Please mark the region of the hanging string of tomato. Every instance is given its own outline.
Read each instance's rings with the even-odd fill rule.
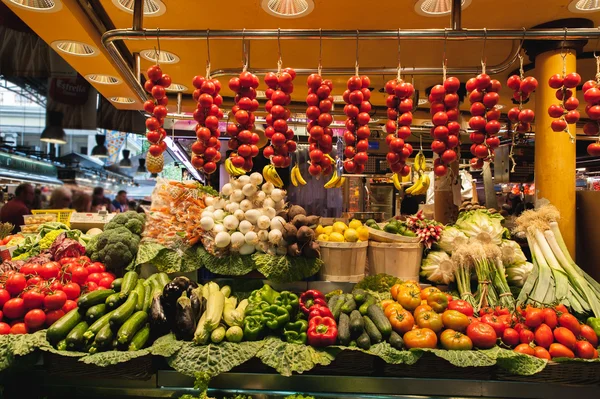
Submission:
[[[315,177],[321,175],[325,176],[332,173],[332,166],[333,160],[330,155],[333,148],[333,130],[329,127],[333,122],[333,117],[331,113],[333,106],[333,98],[331,94],[333,87],[332,81],[328,79],[323,79],[319,73],[309,75],[307,79],[308,93],[306,99],[307,106],[306,115],[309,121],[307,128],[309,135],[309,157],[311,161],[308,170],[311,175]]]
[[[148,150],[146,161],[146,166],[149,172],[154,173],[161,172],[164,165],[164,159],[163,154],[167,147],[165,142],[166,132],[164,128],[164,120],[168,113],[167,107],[168,101],[166,90],[172,83],[171,77],[167,74],[163,72],[159,65],[153,65],[147,69],[146,74],[148,78],[144,85],[145,90],[152,95],[153,98],[146,101],[143,106],[145,111],[152,115],[146,121],[146,126],[147,130],[146,137],[151,144]]]
[[[406,165],[406,160],[411,156],[413,149],[411,145],[406,141],[411,134],[412,116],[414,87],[411,83],[403,81],[398,73],[398,78],[387,81],[385,85],[385,91],[389,95],[386,100],[387,112],[387,121],[385,127],[387,135],[385,140],[388,147],[388,151],[386,158],[390,168],[394,173],[403,176],[408,176],[411,171],[410,166]]]
[[[583,128],[584,134],[591,136],[599,136],[600,134],[600,56],[595,55],[596,63],[596,80],[589,80],[584,83],[582,90],[584,94],[584,99],[587,104],[585,110],[586,114],[592,121],[586,123]],[[592,156],[600,156],[600,137],[598,137],[598,141],[595,142],[588,145],[587,150],[588,154]]]
[[[556,89],[556,98],[562,103],[556,104],[552,104],[548,110],[548,115],[555,119],[551,123],[551,129],[555,132],[567,132],[572,142],[576,139],[573,134],[569,131],[568,124],[575,124],[580,118],[580,114],[577,110],[579,103],[578,99],[574,96],[574,90],[581,82],[581,78],[579,74],[575,72],[566,74],[566,58],[563,56],[563,70],[561,74],[556,74],[550,77],[548,84],[551,88]]]
[[[448,166],[459,158],[456,149],[459,144],[460,125],[457,121],[459,114],[458,108],[460,99],[457,93],[460,87],[460,81],[455,77],[449,77],[444,79],[443,84],[439,84],[432,87],[428,99],[431,105],[430,112],[432,116],[432,122],[434,126],[431,130],[431,134],[433,138],[431,146],[433,152],[438,154],[438,158],[434,159],[434,174],[439,177],[444,176],[448,173]]]
[[[347,83],[347,89],[343,94],[343,98],[346,104],[344,108],[344,112],[347,117],[345,123],[346,130],[343,137],[346,145],[344,152],[344,169],[349,173],[355,173],[360,174],[364,172],[365,166],[368,161],[368,139],[370,135],[370,129],[368,125],[370,118],[371,105],[369,101],[371,94],[369,89],[370,83],[370,79],[366,76],[360,76],[356,75],[351,77]]]

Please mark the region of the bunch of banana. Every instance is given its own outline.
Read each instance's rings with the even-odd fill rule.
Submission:
[[[415,170],[416,171],[420,174],[426,170],[426,158],[423,153],[422,151],[419,151],[414,160],[414,164],[413,166]]]
[[[226,170],[229,175],[233,177],[237,177],[246,174],[246,171],[233,165],[230,158],[226,158],[224,165]]]
[[[342,176],[337,174],[337,169],[334,169],[332,176],[328,182],[323,187],[327,189],[332,188],[341,188],[344,184],[346,180],[346,178]]]
[[[301,186],[306,185],[307,183],[301,174],[301,173],[297,163],[291,170],[290,175],[291,180],[292,184],[296,187],[300,185]]]
[[[430,179],[427,173],[419,172],[419,177],[417,180],[412,186],[405,190],[405,194],[416,195],[421,195],[426,194],[430,184]]]
[[[397,173],[393,173],[393,178],[392,176],[394,186],[397,190],[401,190],[402,188],[402,187],[401,183],[400,178]]]
[[[275,187],[280,188],[282,188],[284,184],[283,183],[274,166],[272,165],[266,165],[263,169],[262,173],[266,181],[272,183]]]

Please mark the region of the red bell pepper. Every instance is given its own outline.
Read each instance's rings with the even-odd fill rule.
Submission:
[[[337,339],[337,325],[335,321],[332,317],[326,317],[316,316],[309,320],[309,325],[307,333],[308,341],[309,345],[316,347],[320,347],[334,345]]]
[[[309,310],[313,305],[317,305],[328,306],[324,295],[320,291],[316,290],[308,290],[303,293],[300,297],[299,304],[300,309],[305,315],[309,315]]]
[[[309,322],[312,318],[319,316],[324,317],[329,317],[333,318],[333,315],[330,309],[326,306],[316,304],[316,305],[311,306],[309,310],[308,318]]]

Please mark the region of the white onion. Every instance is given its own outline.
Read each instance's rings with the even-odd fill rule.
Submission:
[[[251,201],[247,199],[245,199],[241,201],[238,208],[245,212],[251,209],[253,209],[253,205]]]
[[[225,212],[221,209],[217,209],[219,210],[215,210],[213,214],[216,221],[222,221],[225,216]]]
[[[260,211],[255,209],[252,209],[245,212],[245,219],[252,223],[252,224],[256,224],[258,220],[258,219],[261,215]]]
[[[242,189],[243,194],[247,197],[250,197],[254,195],[258,190],[256,186],[250,183],[249,183],[245,185],[244,186]]]
[[[255,172],[250,175],[250,182],[256,186],[260,185],[263,181],[263,177],[262,174],[258,172]]]
[[[245,244],[241,246],[239,250],[240,255],[249,255],[255,252],[255,245]]]
[[[268,238],[269,242],[275,245],[277,245],[282,239],[282,232],[278,230],[271,230],[268,234]]]
[[[227,247],[230,243],[231,241],[231,237],[228,233],[224,232],[219,232],[215,237],[215,245],[219,248],[223,248]]]
[[[253,229],[253,225],[248,221],[247,220],[243,220],[239,222],[238,229],[241,233],[245,234],[249,232]]]
[[[275,209],[271,207],[265,207],[262,209],[262,213],[267,216],[271,219],[275,217],[277,213]]]
[[[276,247],[276,254],[282,256],[287,254],[287,246],[281,245],[280,245]]]
[[[241,189],[237,189],[233,191],[230,197],[230,200],[233,202],[241,202],[245,197]]]
[[[285,200],[283,199],[275,203],[275,209],[278,210],[282,210],[285,206]]]
[[[200,221],[201,228],[206,231],[210,231],[214,226],[215,225],[214,221],[211,217],[205,216],[207,217],[202,217]]]
[[[236,216],[232,215],[229,215],[224,218],[223,223],[224,227],[228,230],[230,231],[232,230],[236,230],[239,224],[239,221]]]
[[[268,231],[266,230],[260,230],[257,234],[260,241],[264,242],[268,241]]]
[[[225,231],[225,228],[222,223],[221,225],[219,222],[219,224],[215,224],[212,230],[215,234],[217,234]]]
[[[250,177],[247,175],[241,175],[243,176],[239,176],[237,180],[241,185],[242,187],[247,184],[250,183]]]
[[[280,201],[284,198],[285,194],[285,193],[283,190],[276,188],[274,189],[273,189],[270,195],[273,200],[273,201],[277,202]]]
[[[263,241],[262,241],[255,245],[256,252],[257,251],[265,253],[266,253],[269,247],[267,242]]]
[[[268,182],[264,184],[263,184],[261,188],[262,191],[266,193],[265,194],[269,195],[274,189],[275,188],[273,184],[269,182]]]
[[[266,197],[266,194],[262,191],[258,191],[254,196],[252,199],[253,202],[255,206],[259,207],[262,206],[263,203]]]
[[[240,219],[240,221],[245,219],[245,212],[240,209],[237,209],[233,214],[239,221]]]
[[[212,206],[208,206],[203,210],[206,211],[211,212],[211,213],[215,211],[215,210],[214,206],[210,205]]]
[[[277,230],[281,231],[283,230],[283,226],[287,223],[286,222],[281,216],[276,216],[271,220],[270,227],[271,230]]]
[[[213,205],[214,201],[215,201],[215,197],[210,196],[206,196],[205,198],[204,196],[204,202],[206,206],[210,206]]]
[[[243,245],[245,244],[245,235],[240,232],[235,232],[231,234],[231,242],[232,248],[237,249],[238,249]]]
[[[275,202],[274,200],[270,198],[266,198],[263,203],[263,207],[269,207],[274,208],[275,206]]]
[[[231,202],[225,206],[225,208],[229,213],[233,214],[236,210],[240,209],[240,204],[236,202]]]
[[[225,206],[226,202],[224,198],[218,198],[214,201],[213,205],[215,208],[216,209],[223,209]]]
[[[231,182],[233,190],[242,188],[244,184],[237,179],[233,179]]]
[[[213,212],[207,211],[206,210],[201,213],[201,218],[208,217],[212,219],[214,218],[214,216]]]
[[[221,193],[226,196],[228,196],[232,193],[233,189],[232,184],[228,183],[224,185],[223,186],[221,189]]]
[[[245,234],[245,242],[248,244],[255,245],[259,243],[258,235],[253,231],[250,231]]]
[[[269,217],[265,215],[262,215],[258,218],[257,223],[257,227],[262,230],[265,230],[269,228],[270,224],[270,219]]]

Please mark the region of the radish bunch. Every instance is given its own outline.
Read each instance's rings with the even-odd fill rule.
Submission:
[[[493,158],[494,150],[500,145],[500,141],[497,135],[502,127],[499,121],[501,113],[496,107],[500,98],[498,93],[501,88],[501,84],[498,80],[492,79],[485,73],[481,73],[477,77],[469,79],[466,84],[466,88],[469,93],[469,102],[471,103],[470,112],[472,116],[469,121],[469,126],[473,131],[470,135],[470,139],[472,143],[471,152],[476,158],[471,160],[471,166],[474,168],[482,168],[484,160]]]
[[[574,89],[581,83],[581,76],[574,72],[569,74],[556,74],[550,77],[548,84],[551,88],[556,89],[556,98],[562,103],[551,105],[548,110],[548,114],[554,119],[551,124],[552,131],[558,132],[567,131],[568,125],[576,123],[580,118],[580,114],[577,110],[579,103],[578,99],[574,95]]]
[[[585,135],[596,136],[600,134],[600,84],[592,79],[583,84],[584,99],[587,104],[585,110],[587,115],[592,121],[585,124],[583,128]],[[589,155],[594,156],[600,156],[600,141],[589,145],[587,149]]]
[[[406,163],[413,151],[412,146],[405,141],[411,134],[411,130],[413,101],[411,97],[414,93],[414,88],[412,84],[399,79],[395,79],[388,81],[385,85],[385,91],[389,95],[386,100],[388,118],[385,127],[387,133],[386,140],[389,150],[386,157],[391,170],[395,173],[406,176],[410,173],[411,169]]]
[[[531,130],[531,124],[535,117],[534,110],[523,108],[522,103],[529,98],[529,95],[537,88],[538,84],[537,80],[533,77],[527,77],[523,79],[518,75],[515,74],[510,76],[507,81],[507,85],[513,92],[513,99],[519,102],[519,107],[513,107],[507,114],[509,120],[513,123],[515,132],[524,133]]]
[[[434,160],[434,167],[433,171],[436,176],[445,176],[448,170],[448,166],[458,158],[455,148],[459,147],[459,141],[460,125],[457,121],[459,113],[458,109],[460,100],[457,92],[460,87],[460,81],[455,77],[449,77],[444,80],[443,85],[437,85],[433,86],[428,99],[431,105],[430,110],[434,127],[430,130],[433,138],[431,145],[432,151],[440,156]]]
[[[151,144],[148,151],[153,157],[158,157],[163,154],[167,147],[165,142],[163,141],[166,136],[166,132],[163,127],[164,123],[164,119],[168,113],[167,107],[168,101],[166,90],[172,83],[171,78],[168,74],[164,74],[159,65],[152,65],[146,72],[148,79],[144,85],[145,90],[152,95],[153,99],[147,100],[143,106],[145,111],[152,115],[146,121],[146,127],[148,131],[145,135]]]
[[[370,79],[366,76],[352,76],[347,83],[347,89],[343,94],[343,98],[346,103],[344,108],[344,112],[347,117],[345,122],[346,130],[343,137],[346,145],[344,152],[344,169],[349,173],[363,173],[368,159],[367,151],[368,149],[368,139],[370,135],[370,130],[368,126],[370,119],[371,104],[369,101],[371,94],[369,89],[370,83]]]
[[[207,174],[211,174],[215,172],[217,168],[217,164],[221,159],[219,138],[220,134],[218,127],[219,121],[223,116],[223,111],[219,108],[223,102],[223,98],[219,93],[221,89],[221,83],[216,79],[208,79],[203,76],[195,76],[192,82],[195,89],[193,93],[193,97],[197,102],[197,108],[193,114],[194,120],[198,123],[196,127],[196,135],[197,139],[192,145],[192,151],[193,155],[191,159],[192,164],[195,168],[203,170]]]
[[[333,130],[329,127],[333,121],[333,117],[331,113],[333,106],[333,98],[331,94],[333,87],[332,81],[327,79],[325,81],[320,74],[311,74],[307,79],[308,93],[306,99],[307,106],[306,115],[310,121],[307,127],[309,134],[309,155],[311,162],[308,171],[312,176],[327,175],[331,173],[332,169],[331,159],[327,155],[332,152],[332,148]]]
[[[272,72],[265,74],[265,82],[268,87],[265,93],[268,100],[266,103],[265,108],[268,113],[266,117],[267,128],[265,130],[265,135],[270,141],[270,145],[263,148],[263,154],[265,158],[270,159],[273,165],[278,168],[290,167],[291,161],[290,154],[296,150],[297,145],[294,139],[294,131],[288,127],[287,121],[290,116],[290,112],[287,107],[291,101],[291,94],[293,91],[293,81],[296,76],[296,72],[291,68],[286,68],[277,74]]]
[[[256,145],[259,140],[258,134],[253,132],[255,120],[254,112],[258,109],[259,104],[256,98],[257,94],[256,89],[259,85],[259,80],[257,76],[247,71],[242,71],[238,77],[231,78],[228,85],[231,90],[236,93],[234,100],[236,104],[232,107],[233,119],[227,126],[227,133],[231,138],[228,143],[228,148],[233,151],[230,156],[231,162],[235,167],[250,171],[253,166],[252,158],[258,155],[259,150]]]

